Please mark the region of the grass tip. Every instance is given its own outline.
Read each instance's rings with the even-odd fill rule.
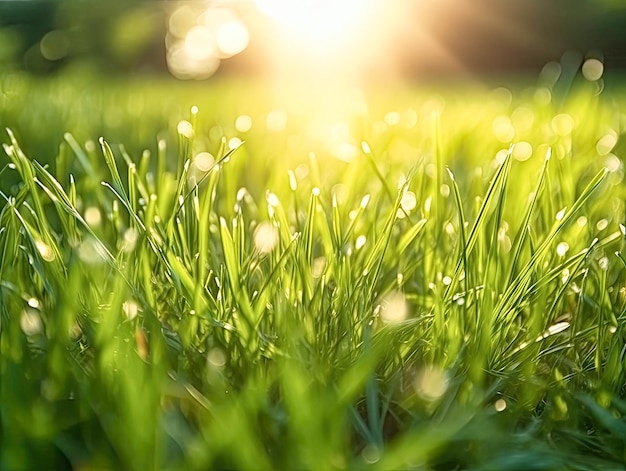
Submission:
[[[446,167],[446,169],[451,180],[454,181],[455,181],[455,177],[453,173],[449,167]]]
[[[363,209],[365,209],[369,203],[370,199],[370,195],[368,194],[366,194],[362,199],[360,203],[360,207]]]
[[[548,147],[546,151],[545,161],[549,161],[551,159],[552,155],[552,148],[550,147]]]

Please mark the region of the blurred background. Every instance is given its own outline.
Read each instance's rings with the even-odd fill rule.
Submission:
[[[351,77],[371,81],[390,78],[459,77],[501,74],[537,73],[549,61],[560,61],[569,50],[569,60],[582,62],[589,57],[601,60],[608,72],[626,67],[626,6],[620,1],[582,0],[393,0],[312,0],[116,1],[0,1],[0,66],[4,69],[24,71],[39,75],[53,74],[72,68],[87,69],[103,74],[170,74],[181,80],[204,80],[216,76],[233,75],[281,77],[300,73],[302,77]]]

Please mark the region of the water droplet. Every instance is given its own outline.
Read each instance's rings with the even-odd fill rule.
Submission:
[[[404,294],[400,291],[394,291],[385,296],[382,302],[382,308],[381,317],[384,322],[392,324],[401,322],[406,319],[408,312],[408,306],[406,302]]]
[[[254,244],[258,251],[265,254],[270,253],[279,241],[279,236],[278,229],[272,224],[268,222],[261,222],[254,231]]]

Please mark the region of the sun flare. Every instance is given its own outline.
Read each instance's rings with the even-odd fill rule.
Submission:
[[[372,16],[375,2],[370,0],[255,0],[258,10],[273,21],[288,34],[294,40],[312,46],[326,47],[331,45],[336,46],[340,43],[351,38]]]

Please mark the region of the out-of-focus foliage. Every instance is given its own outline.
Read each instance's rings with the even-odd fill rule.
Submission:
[[[18,2],[0,2],[0,57],[5,68],[10,67],[36,73],[48,73],[73,64],[88,65],[102,71],[162,70],[164,66],[164,49],[163,40],[165,32],[164,7],[160,2],[121,2],[22,1]]]
[[[575,48],[582,52],[597,49],[606,54],[608,68],[623,67],[626,62],[626,54],[622,45],[626,42],[626,31],[623,27],[626,11],[621,2],[593,0],[572,2],[564,0],[513,2],[505,0],[476,0],[470,3],[459,0],[424,1],[428,18],[415,15],[415,28],[422,28],[432,36],[435,42],[448,50],[449,55],[472,71],[510,71],[540,67],[545,62],[559,56],[568,49]],[[0,1],[0,63],[5,68],[10,67],[43,74],[77,64],[88,65],[102,71],[131,72],[144,70],[166,72],[166,27],[168,11],[185,2],[134,1],[127,2],[51,1]],[[399,38],[391,54],[401,53],[401,49],[408,51],[403,59],[409,73],[451,72],[444,67],[418,68],[419,63],[429,64],[428,57],[417,58],[411,55],[412,44]],[[239,7],[253,8],[253,2],[238,2]],[[242,60],[258,66],[250,56]],[[189,1],[196,6],[206,4],[195,1]],[[233,60],[227,66],[241,63]],[[208,2],[217,6],[222,2]]]

